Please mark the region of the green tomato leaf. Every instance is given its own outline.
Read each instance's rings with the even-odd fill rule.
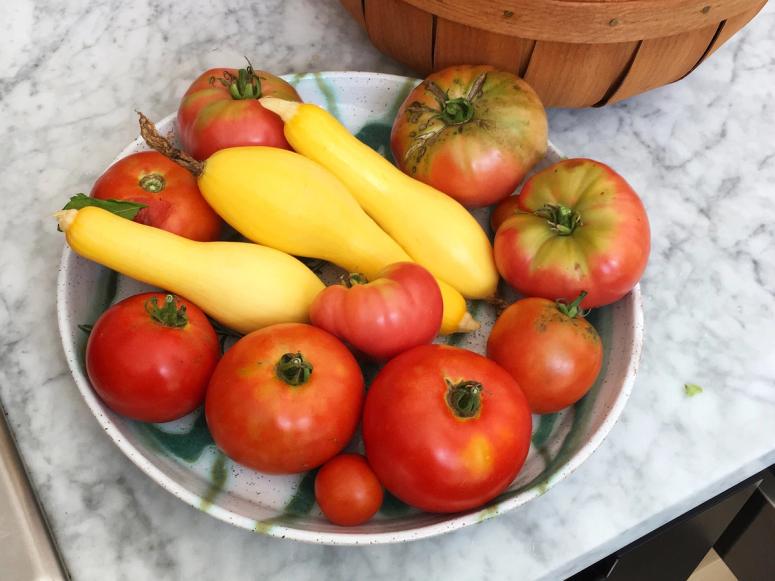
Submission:
[[[691,383],[684,384],[684,389],[686,396],[691,397],[699,394],[703,392],[703,388],[697,384]]]
[[[82,193],[78,193],[72,197],[68,203],[64,206],[63,210],[75,209],[78,210],[88,206],[98,207],[106,210],[126,219],[133,220],[140,210],[147,207],[145,204],[127,201],[115,200],[102,200],[93,198]]]

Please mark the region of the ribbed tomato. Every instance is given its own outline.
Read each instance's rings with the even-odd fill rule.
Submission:
[[[437,282],[427,270],[415,263],[403,262],[388,266],[370,283],[360,274],[352,274],[345,279],[346,285],[333,285],[326,288],[317,296],[310,309],[311,322],[348,342],[357,349],[378,359],[387,359],[414,346],[431,342],[438,332],[441,324],[443,307],[441,294]]]
[[[496,363],[471,351],[443,345],[423,345],[410,350],[391,360],[378,374],[368,391],[363,418],[363,436],[368,460],[379,479],[392,494],[411,505],[430,512],[452,512],[474,508],[492,499],[509,486],[523,464],[529,450],[531,431],[531,416],[527,401],[515,380]]]
[[[533,89],[523,80],[512,73],[485,66],[460,65],[433,73],[412,91],[402,105],[394,122],[391,135],[391,149],[396,163],[405,173],[446,193],[468,207],[478,207],[495,203],[512,193],[530,169],[543,158],[547,147],[547,119],[542,103]]]
[[[588,293],[582,303],[585,308],[605,305],[620,299],[635,286],[643,274],[650,252],[650,230],[647,216],[640,198],[623,178],[607,165],[588,159],[568,159],[557,163],[532,176],[524,185],[516,199],[516,212],[499,226],[494,243],[495,260],[499,271],[509,284],[526,296],[571,300],[583,291]]]
[[[245,69],[216,68],[206,71],[195,80],[184,95],[179,107],[177,119],[177,136],[185,150],[198,160],[205,160],[214,152],[228,147],[262,145],[291,149],[283,134],[283,123],[276,114],[264,108],[257,99],[267,96],[300,102],[300,98],[292,86],[280,78],[264,71],[254,70],[249,63]]]

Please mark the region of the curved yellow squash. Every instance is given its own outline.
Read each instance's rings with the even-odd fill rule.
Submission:
[[[495,295],[498,279],[490,241],[482,228],[465,208],[447,195],[406,175],[369,147],[358,140],[328,112],[313,104],[303,104],[267,97],[259,99],[263,106],[278,114],[285,123],[284,131],[286,138],[296,151],[322,165],[343,182],[361,206],[415,261],[429,269],[436,277],[447,282],[468,298],[486,298]]]
[[[368,279],[374,279],[383,268],[392,263],[412,260],[408,253],[368,216],[343,184],[322,166],[296,153],[272,147],[248,146],[220,150],[208,158],[198,181],[199,188],[210,206],[230,225],[250,240],[294,255],[318,258],[334,263],[351,272],[364,273]],[[476,329],[478,325],[467,312],[465,300],[461,294],[443,281],[439,281],[444,303],[444,315],[441,332],[445,334]]]
[[[277,323],[307,321],[309,306],[324,285],[313,272],[298,260],[280,251],[250,243],[224,242],[195,242],[160,229],[133,222],[96,207],[86,207],[79,210],[64,210],[55,214],[70,246],[78,254],[130,277],[180,295],[191,301],[216,320],[233,329],[245,333]]]

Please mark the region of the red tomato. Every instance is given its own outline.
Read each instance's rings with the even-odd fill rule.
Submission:
[[[218,338],[206,316],[198,307],[183,299],[162,293],[145,293],[130,297],[112,306],[99,317],[90,334],[86,350],[86,368],[93,387],[109,408],[122,415],[145,422],[164,422],[179,418],[194,410],[204,401],[207,385],[220,356]]]
[[[593,385],[601,369],[603,357],[602,343],[596,329],[581,316],[578,310],[578,304],[583,297],[583,292],[576,301],[568,305],[541,298],[529,298],[518,301],[509,306],[500,316],[493,327],[487,345],[488,356],[509,372],[519,384],[527,399],[533,412],[541,414],[555,412],[574,403],[583,397]]]
[[[363,375],[353,356],[339,340],[325,331],[306,324],[290,323],[270,326],[246,335],[228,350],[217,367],[209,386],[206,402],[206,415],[208,426],[217,445],[232,459],[258,471],[272,473],[297,473],[317,467],[337,454],[351,440],[359,419],[364,395]]]
[[[199,191],[195,177],[181,166],[154,150],[132,154],[119,160],[103,173],[93,186],[91,196],[98,199],[130,201],[144,204],[148,206],[138,212],[133,221],[159,228],[193,240],[210,241],[219,239],[222,221],[206,202]]]
[[[357,454],[343,454],[333,458],[324,464],[316,476],[315,483],[315,499],[328,520],[335,524],[343,526],[355,526],[368,521],[380,508],[383,498],[382,486],[364,457]]]
[[[491,230],[495,233],[506,220],[512,216],[515,215],[519,207],[519,197],[515,195],[506,198],[495,207],[490,216],[490,222]]]
[[[369,462],[383,485],[400,500],[424,510],[434,512],[455,512],[477,507],[490,500],[508,487],[523,464],[529,449],[531,433],[531,416],[527,401],[515,380],[493,361],[467,350],[441,345],[415,347],[392,360],[378,373],[368,392],[363,416],[363,437]]]
[[[569,159],[557,163],[531,177],[525,184],[517,198],[519,213],[508,218],[498,229],[494,244],[495,265],[507,282],[524,295],[556,299],[571,299],[584,290],[589,293],[581,305],[586,308],[605,305],[620,299],[635,286],[644,272],[650,249],[650,233],[648,220],[641,200],[623,178],[606,165],[589,159]]]
[[[216,68],[206,71],[195,80],[184,95],[178,111],[177,122],[177,135],[184,149],[198,160],[204,160],[220,149],[238,146],[261,145],[291,149],[283,134],[283,123],[276,114],[264,108],[258,101],[259,97],[269,96],[287,100],[300,101],[298,94],[292,86],[280,78],[264,71],[254,71],[249,64],[245,69]]]
[[[479,207],[495,203],[512,193],[530,169],[546,155],[548,126],[545,111],[534,89],[516,75],[487,66],[460,65],[433,73],[411,92],[402,105],[395,120],[391,135],[391,149],[397,165],[409,175],[446,193],[468,207]]]
[[[431,342],[440,329],[443,308],[441,295],[438,285],[432,275],[420,265],[406,262],[391,265],[385,268],[375,280],[369,283],[361,274],[351,274],[342,285],[329,286],[316,297],[310,308],[310,318],[313,324],[326,330],[349,343],[357,349],[378,359],[386,359],[417,345]]]

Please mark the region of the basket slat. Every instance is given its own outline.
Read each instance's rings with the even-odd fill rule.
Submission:
[[[675,81],[683,77],[700,61],[713,40],[719,26],[712,25],[705,28],[686,33],[663,38],[644,40],[629,71],[618,89],[608,101],[612,103]]]
[[[458,64],[480,64],[485,63],[524,76],[535,42],[535,41],[494,33],[471,27],[441,18],[437,18],[434,54],[434,69],[439,69]]]
[[[589,107],[601,102],[626,69],[638,45],[636,41],[616,44],[577,44],[540,41],[536,44],[524,78],[538,92],[545,106],[580,107]],[[593,74],[578,75],[580,63]]]
[[[766,5],[766,0],[752,8],[741,13],[725,21],[721,30],[706,54],[703,59],[704,60],[734,35],[754,17]]]
[[[372,42],[380,50],[387,53],[420,73],[425,74],[431,70],[432,64],[433,26],[433,16],[400,0],[366,0],[364,4],[364,13],[367,31]]]
[[[345,8],[351,15],[364,29],[366,25],[363,10],[363,5],[362,0],[340,0],[341,3]]]

